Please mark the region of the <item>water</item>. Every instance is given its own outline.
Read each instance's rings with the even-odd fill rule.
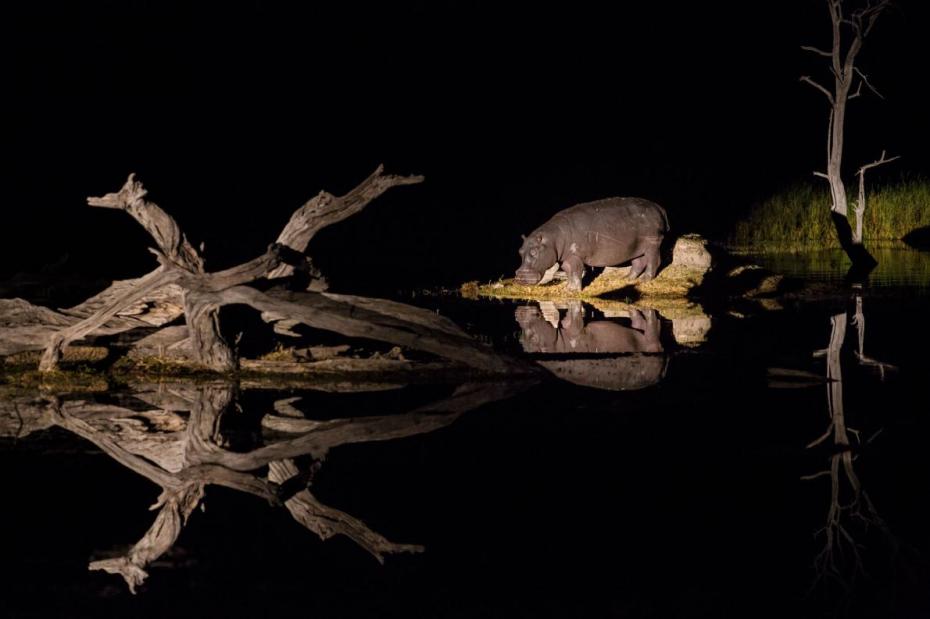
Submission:
[[[930,286],[930,251],[916,251],[901,243],[892,247],[869,248],[879,263],[875,270],[870,274],[869,283],[871,287],[904,287],[925,289]],[[823,281],[840,281],[849,267],[849,260],[843,251],[839,249],[806,252],[798,254],[790,253],[763,254],[755,257],[760,263],[774,271],[792,277]]]
[[[925,453],[930,424],[925,400],[930,334],[921,326],[930,302],[925,286],[912,286],[904,296],[866,289],[812,302],[794,301],[778,310],[669,316],[575,305],[482,303],[443,298],[424,299],[503,351],[528,356],[552,372],[544,381],[468,384],[366,385],[363,392],[345,392],[345,384],[303,389],[250,388],[228,383],[139,385],[121,391],[61,394],[49,392],[8,393],[0,404],[0,474],[6,497],[0,525],[5,532],[0,607],[1,616],[79,616],[568,617],[930,617],[930,472]],[[154,504],[165,486],[190,501],[186,525],[166,511],[151,544],[164,552],[150,562],[137,552],[134,565],[149,574],[132,595],[121,576],[87,568],[92,561],[118,562],[160,517]],[[293,476],[277,496],[268,483]],[[196,483],[206,484],[204,496],[185,494]]]

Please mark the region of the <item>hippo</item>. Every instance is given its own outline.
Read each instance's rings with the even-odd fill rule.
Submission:
[[[654,278],[660,265],[660,245],[669,228],[667,216],[663,207],[648,200],[635,197],[615,197],[576,205],[559,212],[525,238],[519,253],[522,261],[514,276],[518,284],[531,285],[547,283],[551,279],[559,265],[568,277],[568,291],[581,291],[585,266],[598,267],[614,266],[631,261],[630,280],[643,276],[644,281]]]
[[[581,301],[569,306],[566,316],[559,321],[556,310],[545,312],[534,306],[517,307],[515,315],[521,329],[521,344],[526,352],[541,355],[537,362],[559,378],[579,385],[614,391],[641,389],[657,383],[666,375],[667,357],[660,341],[660,321],[655,310],[631,309],[630,314],[630,327],[610,320],[596,320],[585,324]],[[611,353],[629,353],[612,356]]]

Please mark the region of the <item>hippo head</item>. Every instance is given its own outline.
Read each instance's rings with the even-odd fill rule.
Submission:
[[[557,254],[552,239],[543,233],[535,233],[528,237],[524,237],[524,242],[519,252],[522,262],[515,275],[517,283],[527,285],[534,285],[540,282],[544,275],[557,261]]]
[[[558,328],[548,321],[536,306],[520,306],[515,311],[515,317],[521,329],[520,342],[525,352],[530,353],[548,353],[555,352],[559,333]]]

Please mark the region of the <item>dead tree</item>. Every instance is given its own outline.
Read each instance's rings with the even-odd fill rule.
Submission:
[[[833,89],[828,88],[809,76],[802,76],[801,81],[811,85],[825,96],[830,105],[828,126],[827,163],[826,171],[813,173],[827,180],[830,186],[832,200],[831,215],[840,243],[855,267],[871,269],[878,263],[864,247],[860,224],[854,232],[849,223],[847,193],[842,177],[842,171],[846,109],[848,101],[861,95],[863,85],[876,94],[881,96],[869,81],[867,77],[855,64],[858,54],[880,15],[890,6],[892,0],[867,0],[865,7],[846,13],[843,0],[827,0],[832,26],[832,49],[826,50],[811,46],[802,46],[802,49],[828,59],[833,81]],[[860,222],[865,201],[861,198],[857,208],[857,218]],[[851,92],[855,82],[856,90]]]
[[[152,273],[135,280],[119,282],[79,306],[58,312],[16,299],[0,302],[0,354],[43,349],[39,370],[55,371],[66,346],[89,335],[109,335],[142,326],[162,325],[184,314],[187,323],[179,341],[195,363],[217,371],[236,370],[239,360],[221,334],[218,311],[227,304],[243,304],[258,310],[265,321],[276,324],[276,332],[291,333],[289,327],[299,323],[353,337],[373,339],[421,350],[486,371],[506,372],[519,365],[471,339],[452,322],[420,308],[389,301],[323,293],[310,288],[307,292],[262,291],[247,285],[260,279],[277,280],[295,275],[295,269],[320,277],[304,253],[312,237],[321,229],[353,215],[391,187],[420,183],[423,177],[383,175],[381,166],[368,178],[342,198],[322,192],[295,211],[278,238],[263,255],[241,265],[218,272],[206,272],[202,254],[190,244],[173,218],[146,197],[147,191],[132,175],[118,192],[87,200],[91,206],[124,210],[137,220],[155,240],[156,248],[150,249],[160,264]]]

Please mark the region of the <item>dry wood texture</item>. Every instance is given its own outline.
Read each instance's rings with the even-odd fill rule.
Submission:
[[[188,328],[182,333],[175,327],[168,333],[148,337],[145,345],[183,350],[199,365],[218,371],[237,370],[239,360],[220,332],[219,313],[224,305],[241,304],[257,309],[265,320],[275,324],[278,333],[291,334],[293,325],[303,324],[349,336],[373,339],[432,353],[486,371],[505,372],[518,366],[475,341],[449,321],[425,310],[396,302],[343,295],[328,295],[312,291],[326,286],[316,285],[301,294],[277,290],[263,292],[247,285],[259,279],[284,279],[301,272],[320,278],[304,252],[313,236],[321,229],[353,215],[391,187],[420,183],[423,177],[385,175],[380,165],[371,176],[341,198],[323,191],[296,210],[274,244],[262,255],[241,265],[218,272],[206,272],[202,255],[190,244],[173,218],[146,197],[148,193],[132,174],[120,191],[87,200],[91,206],[123,210],[134,218],[151,236],[157,246],[150,249],[160,264],[153,272],[135,280],[119,282],[79,306],[58,312],[17,299],[0,301],[0,356],[31,350],[44,350],[38,369],[45,372],[57,370],[64,349],[71,343],[88,336],[111,335],[143,326],[162,325],[184,314]]]

